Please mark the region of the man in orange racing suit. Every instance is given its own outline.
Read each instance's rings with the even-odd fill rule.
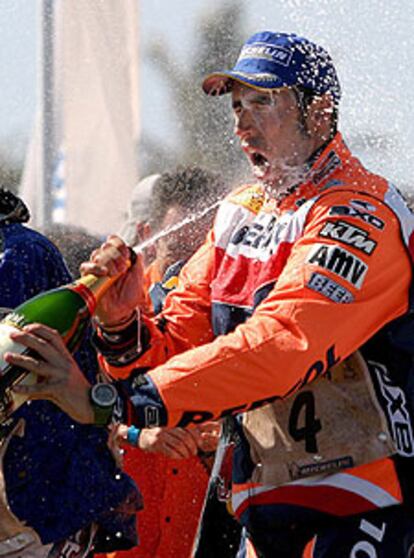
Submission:
[[[293,34],[261,32],[248,39],[232,71],[212,74],[202,84],[209,95],[231,92],[236,134],[260,184],[243,187],[229,196],[219,208],[214,227],[205,243],[182,269],[177,289],[167,297],[164,312],[154,319],[136,319],[135,307],[142,301],[142,266],[139,261],[128,270],[128,249],[118,237],[111,237],[82,269],[102,275],[126,272],[107,293],[99,308],[97,342],[108,370],[151,368],[141,385],[125,384],[119,388],[126,419],[137,425],[186,426],[219,417],[237,414],[240,428],[235,440],[233,475],[233,508],[259,556],[295,558],[305,554],[321,558],[409,557],[414,539],[414,520],[408,509],[412,503],[411,468],[414,446],[412,429],[413,405],[411,290],[414,218],[397,190],[386,180],[367,171],[350,152],[336,128],[340,88],[332,60],[323,48]],[[43,384],[15,388],[34,397],[54,398],[63,409],[69,408],[67,397],[76,402],[79,421],[94,421],[88,386],[56,333],[40,325],[31,325],[12,337],[38,352],[43,360],[8,353],[4,359],[43,376]]]

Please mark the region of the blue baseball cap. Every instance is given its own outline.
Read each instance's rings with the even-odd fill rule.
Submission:
[[[303,37],[292,34],[264,31],[255,34],[247,40],[242,49],[236,64],[232,70],[212,73],[205,78],[202,85],[204,91],[210,95],[220,95],[230,92],[235,81],[259,90],[279,89],[285,87],[299,86],[321,95],[328,92],[332,95],[335,105],[339,103],[341,93],[339,81],[331,57],[325,49]]]

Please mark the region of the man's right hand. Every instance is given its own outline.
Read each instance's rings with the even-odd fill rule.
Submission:
[[[142,256],[138,254],[135,262],[131,265],[131,259],[130,248],[117,236],[113,235],[108,237],[105,243],[91,254],[90,260],[80,266],[81,275],[93,274],[97,276],[113,276],[121,274],[118,280],[112,285],[101,299],[95,312],[96,316],[103,327],[114,328],[128,321],[137,307],[145,307],[145,297],[143,285],[143,269]]]

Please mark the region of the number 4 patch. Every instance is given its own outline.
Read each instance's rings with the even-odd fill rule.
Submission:
[[[309,453],[317,453],[318,451],[316,436],[322,429],[321,421],[315,417],[315,399],[313,393],[310,391],[302,391],[297,396],[294,401],[290,412],[288,429],[291,436],[296,442],[304,440],[305,442],[305,450]],[[304,415],[301,422],[304,426],[299,426],[300,419],[302,414]]]

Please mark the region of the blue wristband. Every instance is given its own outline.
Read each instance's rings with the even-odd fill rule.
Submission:
[[[130,426],[127,431],[127,441],[130,445],[137,446],[138,446],[139,437],[141,432],[141,430],[134,426]]]

